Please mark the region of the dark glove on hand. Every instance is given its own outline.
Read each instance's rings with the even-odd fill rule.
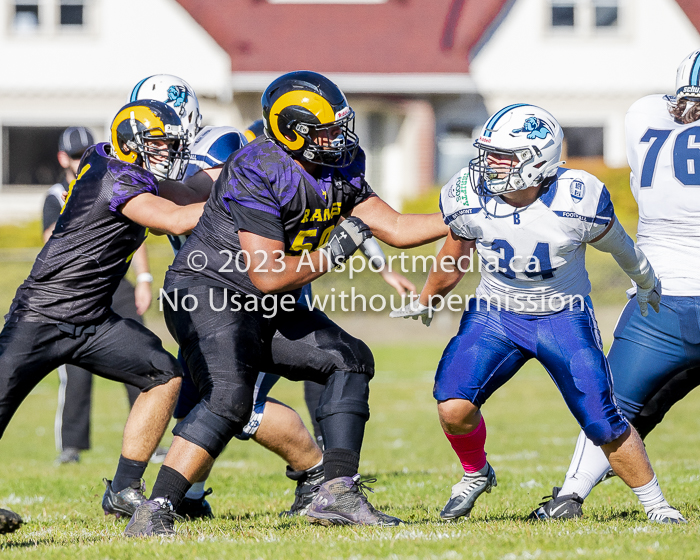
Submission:
[[[358,248],[364,240],[372,237],[372,233],[369,227],[357,217],[349,217],[333,229],[330,234],[327,245],[322,249],[328,257],[331,263],[334,267],[339,265],[347,260]]]

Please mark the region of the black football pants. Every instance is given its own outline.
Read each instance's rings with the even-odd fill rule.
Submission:
[[[171,334],[176,339],[206,408],[229,424],[227,438],[239,432],[251,415],[255,381],[260,370],[296,381],[308,380],[324,385],[324,393],[315,415],[318,420],[337,414],[355,414],[365,419],[369,417],[368,398],[368,383],[374,373],[374,361],[370,350],[362,341],[349,335],[320,311],[297,305],[293,311],[280,311],[272,317],[264,317],[266,311],[216,311],[210,306],[209,301],[223,302],[223,288],[198,286],[179,290],[177,296],[170,294],[170,299],[178,303],[177,311],[168,303],[164,304],[165,319]],[[190,441],[198,445],[196,430],[189,427]],[[186,311],[181,304],[187,296],[186,306],[192,311]],[[333,447],[333,442],[326,441],[324,445]],[[199,303],[192,309],[194,299]]]
[[[91,372],[77,366],[64,364],[58,368],[59,382],[58,403],[55,421],[55,437],[56,447],[58,451],[68,448],[83,450],[90,449],[90,422],[93,376]],[[131,319],[143,324],[143,319],[138,315],[135,304],[134,287],[128,280],[122,279],[112,299],[112,310],[121,317]],[[125,384],[128,400],[131,407],[140,393],[139,389],[133,385]]]
[[[35,315],[31,320],[16,313],[10,315],[0,335],[0,438],[18,407],[36,385],[48,374],[62,364],[68,364],[80,366],[104,378],[132,385],[143,391],[168,382],[172,378],[181,376],[182,372],[177,360],[163,349],[160,339],[138,322],[111,314],[100,323],[74,328],[71,333],[71,325],[38,321]]]

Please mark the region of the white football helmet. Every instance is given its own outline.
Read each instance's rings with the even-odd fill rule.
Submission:
[[[676,97],[679,99],[688,99],[694,101],[700,101],[700,50],[696,50],[685,57],[677,69],[676,84]]]
[[[197,97],[190,85],[184,80],[176,76],[165,74],[157,74],[141,80],[133,89],[128,100],[130,102],[147,99],[160,101],[173,108],[180,118],[183,126],[188,133],[188,142],[192,141],[201,127],[202,118]]]
[[[562,128],[555,118],[548,112],[538,107],[527,104],[514,104],[500,110],[490,117],[482,129],[480,136],[474,144],[480,154],[469,163],[472,188],[480,196],[492,197],[537,185],[547,178],[555,175],[558,167],[565,162],[560,161],[563,138]],[[515,163],[510,167],[502,166],[494,167],[492,162],[494,156],[512,158]]]

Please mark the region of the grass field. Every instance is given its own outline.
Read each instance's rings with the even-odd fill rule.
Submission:
[[[378,368],[371,395],[372,418],[368,427],[361,467],[363,474],[377,477],[372,503],[408,521],[405,526],[391,529],[313,527],[300,520],[281,520],[276,514],[292,502],[292,484],[283,476],[284,462],[253,443],[233,441],[222,455],[210,480],[215,492],[210,499],[217,516],[214,520],[177,525],[181,535],[166,545],[157,541],[131,542],[120,536],[126,524],[103,516],[99,504],[103,492],[102,477],[111,476],[119,453],[120,434],[127,411],[123,387],[101,380],[96,384],[92,451],[85,453],[81,464],[54,467],[53,424],[57,383],[53,376],[42,383],[21,408],[0,445],[5,472],[0,483],[0,504],[13,507],[28,522],[19,532],[0,538],[2,558],[310,558],[558,558],[697,557],[700,540],[698,529],[700,494],[698,467],[699,401],[695,394],[678,405],[648,440],[648,449],[669,500],[682,509],[690,524],[683,527],[667,527],[649,524],[631,492],[616,478],[602,484],[586,502],[584,520],[538,524],[524,520],[533,506],[563,478],[578,430],[550,380],[539,366],[529,365],[483,407],[488,426],[487,452],[498,476],[499,486],[479,499],[471,519],[453,523],[440,522],[438,513],[460,475],[460,467],[438,425],[431,390],[433,371],[442,346],[433,344],[375,345]],[[275,388],[274,395],[303,411],[300,387],[286,381]],[[154,464],[147,470],[147,484],[151,486],[158,469]]]
[[[667,497],[690,521],[686,527],[664,527],[648,523],[632,492],[617,478],[603,483],[586,502],[583,520],[538,524],[525,521],[530,510],[562,480],[579,430],[543,368],[531,362],[483,407],[488,427],[487,451],[500,481],[492,493],[481,497],[470,519],[454,523],[442,523],[437,515],[460,476],[461,468],[440,429],[431,392],[433,374],[443,348],[455,328],[455,318],[438,321],[428,330],[418,323],[360,316],[337,318],[368,341],[376,354],[377,374],[371,385],[372,417],[368,425],[361,465],[363,475],[378,477],[371,500],[377,506],[408,521],[396,529],[310,527],[304,520],[283,520],[276,515],[293,501],[293,485],[283,476],[284,462],[252,442],[233,441],[222,455],[210,479],[215,520],[178,525],[179,536],[171,541],[126,541],[121,535],[126,523],[102,516],[103,477],[113,477],[128,407],[123,387],[103,380],[96,381],[91,452],[84,453],[80,464],[56,467],[53,428],[57,388],[56,375],[49,376],[26,400],[0,442],[3,472],[0,482],[0,507],[11,507],[24,517],[26,524],[15,534],[0,537],[1,558],[156,558],[171,559],[266,558],[440,558],[500,558],[509,560],[537,558],[700,558],[700,415],[700,394],[692,394],[669,413],[665,421],[647,440],[648,450]],[[0,306],[4,313],[37,252],[25,230],[0,230],[0,263]],[[591,273],[599,318],[606,317],[602,330],[607,334],[624,300],[623,288],[628,286],[605,257],[590,251]],[[273,390],[273,396],[295,407],[307,421],[300,386],[283,381]],[[171,257],[163,240],[149,242],[157,286]],[[159,334],[165,331],[156,308],[148,312],[147,321]],[[370,291],[374,279],[363,275],[356,283]],[[156,476],[157,466],[149,466],[146,476],[149,489]],[[468,278],[459,293],[468,293],[474,280]],[[328,280],[317,287],[321,293],[331,285]],[[337,278],[338,286],[349,280]]]

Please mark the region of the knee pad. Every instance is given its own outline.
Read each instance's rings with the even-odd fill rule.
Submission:
[[[629,425],[627,421],[619,414],[617,418],[606,421],[602,421],[594,422],[583,427],[584,434],[597,446],[600,446],[612,442],[621,436],[627,429]]]
[[[242,430],[242,424],[219,416],[208,409],[203,402],[199,402],[184,420],[176,425],[172,431],[173,435],[181,437],[207,451],[212,457],[217,458],[231,438]]]
[[[316,410],[316,420],[320,422],[323,419],[334,414],[343,413],[355,414],[368,421],[370,415],[368,402],[370,374],[338,370],[329,377]]]
[[[344,370],[348,370],[348,374],[352,369],[356,372],[362,372],[369,376],[370,380],[374,375],[374,358],[371,350],[366,343],[359,339],[353,338],[350,340],[344,340],[346,347],[349,351],[349,355],[343,355],[343,365],[338,366]]]

